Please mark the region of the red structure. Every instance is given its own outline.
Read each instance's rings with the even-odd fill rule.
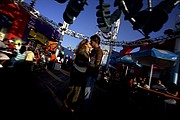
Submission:
[[[159,49],[163,49],[168,50],[174,52],[174,48],[176,40],[174,37],[173,39],[167,40],[162,41],[164,40],[160,41],[162,42],[157,42],[149,44],[148,42],[144,42],[144,43],[143,45],[135,46],[128,46],[128,43],[125,47],[124,45],[123,48],[120,52],[119,57],[121,57],[127,54],[128,54],[134,49],[138,47],[140,47],[140,50],[148,49],[149,48],[154,48],[152,47]],[[143,41],[144,39],[140,39],[133,42],[141,41],[141,40]],[[129,44],[131,44],[130,42]]]
[[[39,14],[38,16],[34,14],[35,9],[30,6],[24,2],[10,2],[13,0],[1,0],[0,5],[0,40],[2,40],[4,38],[12,39],[15,38],[21,38],[24,42],[28,42],[30,40],[34,41],[35,44],[47,45],[49,41],[52,41],[57,42],[59,39],[61,35],[61,33],[55,28],[46,20]]]
[[[0,26],[0,30],[2,35],[4,34],[6,36],[1,36],[1,37],[5,37],[10,39],[17,38],[21,38],[22,40],[22,36],[23,37],[26,26],[27,23],[30,15],[20,7],[9,0],[2,0],[1,4],[0,5],[0,15],[2,16]],[[10,23],[7,23],[7,19],[4,18],[8,18],[8,22]],[[5,20],[2,20],[3,19]]]

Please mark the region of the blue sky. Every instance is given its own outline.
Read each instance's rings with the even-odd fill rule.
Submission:
[[[97,21],[96,12],[97,11],[96,7],[99,3],[99,0],[87,0],[88,5],[85,5],[83,10],[75,20],[69,27],[69,29],[77,32],[87,36],[90,36],[96,33],[99,29],[98,30],[96,19]],[[68,2],[67,0],[66,2],[61,4],[57,2],[54,0],[37,0],[36,4],[35,5],[35,9],[39,11],[41,15],[42,15],[57,23],[63,23],[63,13],[65,9]],[[131,23],[128,21],[124,21],[124,15],[122,15],[118,34],[117,39],[117,41],[134,41],[140,39],[144,37],[142,34],[135,30],[133,30]],[[150,37],[154,38],[163,35],[164,30],[169,29],[174,29],[174,26],[176,19],[177,14],[180,14],[179,9],[180,9],[177,5],[169,15],[169,19],[168,20],[163,26],[160,31],[156,32],[151,32]],[[81,40],[70,36],[65,34],[63,40],[62,45],[65,47],[71,46],[74,49]],[[113,6],[114,2],[114,0],[104,0],[105,3],[109,3],[111,6],[111,13],[118,8]],[[154,6],[163,0],[152,0],[152,6]],[[143,9],[148,7],[147,0],[144,0],[144,2]],[[31,0],[24,0],[27,4],[31,3]],[[117,47],[117,51],[118,51],[122,48],[118,47]]]

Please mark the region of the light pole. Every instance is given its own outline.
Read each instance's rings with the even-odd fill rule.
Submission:
[[[119,28],[120,22],[120,18],[115,22],[114,23],[114,27],[113,31],[111,35],[110,42],[112,42],[114,42],[117,38],[117,36]],[[109,64],[111,59],[110,59],[112,55],[113,45],[110,43],[109,53],[108,56],[106,64],[106,70],[108,70]]]
[[[56,54],[55,52],[56,58],[59,53],[59,51],[61,47],[61,43],[62,43],[65,32],[68,28],[69,26],[69,24],[64,21],[63,25],[60,27],[61,35],[59,40],[58,43],[56,50]]]
[[[180,81],[178,81],[180,77],[179,75],[180,71],[179,72],[180,68],[180,37],[177,37],[176,39],[175,48],[174,46],[174,51],[178,56],[178,58],[176,62],[176,65],[174,66],[172,72],[173,70],[172,74],[173,78],[172,78],[174,83],[176,84],[180,84]],[[179,25],[180,21],[180,14],[177,15],[177,20],[175,24],[175,29],[176,31],[180,31],[180,23]]]

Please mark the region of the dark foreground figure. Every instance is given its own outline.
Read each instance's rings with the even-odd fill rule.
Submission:
[[[55,80],[55,78],[48,74],[46,70],[43,70],[39,72],[34,72],[28,71],[23,67],[18,68],[6,68],[0,69],[0,82],[1,80],[0,89],[1,96],[0,103],[1,117],[7,119],[11,118],[16,119],[22,119],[24,120],[29,119],[33,119],[66,120],[75,120],[102,119],[104,118],[114,120],[119,119],[130,118],[134,118],[143,119],[145,115],[147,119],[148,118],[158,118],[156,117],[164,118],[169,117],[173,118],[178,116],[179,108],[178,108],[172,113],[165,113],[164,110],[154,105],[158,105],[157,101],[152,100],[148,98],[146,99],[142,96],[145,93],[141,93],[138,95],[129,97],[126,89],[123,84],[112,84],[114,83],[102,84],[97,82],[94,92],[92,110],[90,113],[84,113],[80,105],[78,113],[72,113],[67,109],[63,105],[61,101],[64,100],[68,90],[67,87],[68,76],[64,75],[58,71],[52,69],[52,72],[62,79],[62,82]]]

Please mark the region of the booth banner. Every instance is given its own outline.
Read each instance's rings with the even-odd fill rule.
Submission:
[[[60,32],[59,32],[49,24],[44,21],[42,21],[37,18],[33,16],[30,16],[30,17],[27,28],[30,29],[34,29],[35,31],[40,33],[56,41],[59,41],[61,35]]]
[[[56,51],[56,50],[58,43],[59,42],[49,41],[48,42],[48,46],[49,46],[51,51]]]
[[[47,37],[42,34],[38,32],[35,32],[32,28],[29,33],[29,35],[35,38],[35,40],[37,40],[41,42],[41,43],[45,45],[48,40],[49,39],[45,38]]]

